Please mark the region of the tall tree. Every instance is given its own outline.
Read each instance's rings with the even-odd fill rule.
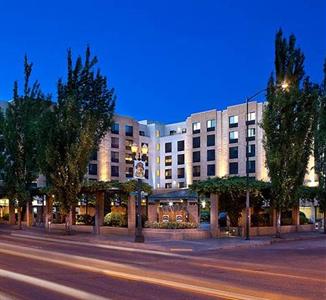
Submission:
[[[111,125],[114,110],[115,102],[114,90],[108,88],[106,79],[95,66],[97,62],[97,57],[91,58],[90,49],[87,48],[84,63],[79,55],[75,63],[73,63],[72,54],[70,50],[68,52],[67,62],[68,66],[67,81],[59,80],[58,85],[58,97],[57,104],[53,106],[53,111],[47,116],[43,124],[43,135],[45,148],[43,153],[40,157],[42,170],[47,177],[47,181],[52,188],[55,196],[61,205],[62,212],[65,217],[67,230],[70,231],[71,225],[71,213],[75,204],[77,204],[78,198],[91,155],[97,148],[99,144]]]
[[[3,159],[2,163],[4,175],[4,183],[7,194],[11,201],[15,201],[18,209],[18,218],[19,228],[21,228],[21,211],[26,202],[32,200],[32,187],[39,174],[39,169],[37,163],[38,143],[37,134],[41,118],[43,114],[48,108],[50,104],[49,97],[45,97],[41,90],[38,81],[34,82],[30,88],[29,83],[33,65],[29,63],[25,55],[24,66],[24,90],[22,95],[19,94],[17,81],[14,85],[13,101],[9,102],[8,107],[2,120],[3,146]]]
[[[296,48],[296,40],[294,35],[291,35],[288,40],[284,38],[281,29],[276,33],[275,46],[275,77],[271,75],[267,88],[267,103],[263,114],[262,127],[265,131],[264,142],[264,146],[266,153],[266,162],[272,186],[272,205],[277,211],[277,236],[280,236],[281,215],[281,211],[299,205],[298,201],[298,191],[303,182],[312,148],[313,131],[314,103],[317,96],[317,90],[315,86],[311,84],[308,77],[305,77],[304,66],[304,56],[300,48]]]
[[[320,94],[316,103],[316,121],[314,141],[315,170],[318,175],[319,185],[318,190],[317,197],[319,204],[320,209],[324,215],[324,233],[326,233],[326,59],[324,65],[324,79],[320,87]]]

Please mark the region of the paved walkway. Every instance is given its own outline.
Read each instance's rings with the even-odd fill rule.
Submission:
[[[149,250],[171,252],[181,252],[179,253],[209,251],[223,249],[257,247],[270,244],[275,243],[299,240],[322,239],[326,239],[326,235],[319,232],[300,232],[284,234],[280,238],[276,238],[269,236],[252,237],[250,240],[246,240],[240,237],[226,237],[215,239],[191,240],[159,240],[147,239],[144,244],[135,243],[132,237],[126,236],[111,235],[109,236],[98,236],[89,233],[75,232],[71,234],[66,234],[61,230],[53,230],[50,232],[45,232],[43,228],[31,227],[33,228],[23,228],[23,230],[18,230],[16,226],[12,226],[0,224],[0,234],[7,234],[19,237],[28,237],[38,239],[49,239],[60,242],[60,240],[67,242],[71,241],[74,242],[87,243],[91,245],[108,245]]]

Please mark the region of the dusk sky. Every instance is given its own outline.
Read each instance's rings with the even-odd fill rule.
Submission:
[[[56,97],[56,82],[58,78],[64,76],[66,71],[66,51],[71,47],[74,55],[83,54],[86,46],[90,44],[93,54],[98,56],[100,69],[108,77],[110,86],[115,88],[117,97],[117,112],[138,119],[153,119],[165,122],[183,121],[191,113],[215,108],[222,109],[229,105],[240,103],[248,96],[265,87],[269,76],[273,70],[275,33],[281,27],[287,37],[291,32],[296,35],[298,44],[306,55],[305,67],[307,74],[316,82],[321,82],[323,61],[326,56],[326,0],[222,1],[215,0],[133,1],[79,1],[28,1],[0,1],[0,100],[9,100],[12,96],[13,80],[23,78],[23,57],[26,52],[34,64],[33,79],[38,79],[44,92],[51,93]]]

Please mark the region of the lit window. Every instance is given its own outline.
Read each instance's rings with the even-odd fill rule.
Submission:
[[[238,139],[238,131],[231,131],[230,133],[229,131],[229,136],[230,140]]]
[[[248,131],[248,137],[255,137],[255,128],[249,128]]]
[[[192,123],[193,134],[194,133],[200,133],[200,122],[196,122]]]
[[[160,149],[160,144],[158,142],[156,145],[156,150],[159,151]]]
[[[160,158],[161,157],[157,156],[156,161],[159,165],[160,162]]]
[[[234,115],[236,116],[230,116],[229,119],[229,124],[237,124],[238,122],[238,116]]]
[[[156,130],[156,137],[160,137],[160,131],[158,130]]]
[[[210,120],[208,120],[207,123],[207,131],[211,131],[215,130],[216,124],[216,120],[214,119]]]
[[[250,121],[255,121],[256,117],[256,113],[254,112],[250,112],[249,114],[248,112],[247,120]]]
[[[160,177],[160,170],[156,170],[156,176],[159,177]]]

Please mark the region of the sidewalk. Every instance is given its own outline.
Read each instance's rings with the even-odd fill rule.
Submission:
[[[22,230],[17,230],[16,226],[0,225],[0,234],[26,238],[27,237],[41,240],[44,239],[49,239],[60,242],[61,241],[76,243],[80,243],[86,245],[102,245],[140,249],[151,251],[171,252],[180,253],[189,253],[226,249],[258,247],[275,243],[304,240],[319,239],[326,239],[326,235],[318,232],[302,232],[283,234],[280,239],[269,236],[254,237],[249,240],[246,240],[240,237],[225,237],[217,239],[191,240],[159,240],[147,239],[144,244],[134,242],[133,237],[113,235],[107,236],[97,236],[93,234],[87,233],[74,232],[70,235],[65,234],[62,230],[54,230],[50,232],[45,232],[43,228],[31,227],[33,228],[25,228]]]

